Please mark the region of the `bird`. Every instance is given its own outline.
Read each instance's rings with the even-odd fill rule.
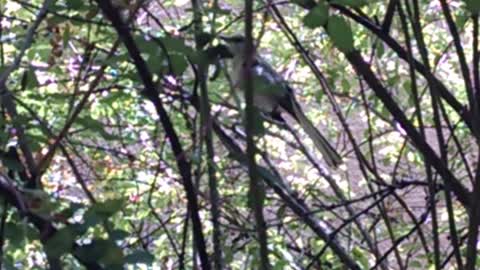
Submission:
[[[342,162],[342,158],[335,149],[306,116],[296,98],[293,90],[282,76],[258,54],[254,51],[253,60],[251,66],[251,72],[254,84],[254,106],[261,111],[269,114],[274,119],[284,122],[281,113],[285,112],[291,116],[298,123],[313,142],[322,155],[327,165],[332,168],[337,168]],[[238,35],[232,36],[220,36],[221,40],[225,41],[227,47],[231,55],[231,76],[234,88],[244,90],[244,69],[246,65],[245,49],[246,43],[244,36]]]

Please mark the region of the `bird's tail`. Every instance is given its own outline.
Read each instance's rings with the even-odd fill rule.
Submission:
[[[292,104],[294,116],[303,129],[312,140],[323,156],[328,166],[335,168],[339,166],[343,162],[340,156],[334,148],[330,144],[327,140],[315,127],[305,115],[301,109],[297,102],[293,101]]]

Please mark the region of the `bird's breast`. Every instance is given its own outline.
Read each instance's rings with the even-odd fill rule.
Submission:
[[[272,74],[271,70],[264,67],[261,65],[257,64],[252,67],[252,77],[254,81],[254,105],[263,112],[272,112],[279,104],[279,99],[283,97],[286,93],[281,80],[275,77],[277,74]],[[245,65],[243,57],[237,57],[233,59],[232,66],[232,72],[231,77],[235,90],[239,90],[243,92],[245,88],[245,72],[244,74]]]

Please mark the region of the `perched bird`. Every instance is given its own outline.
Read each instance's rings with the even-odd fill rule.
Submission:
[[[282,121],[281,112],[286,112],[294,118],[312,140],[323,156],[328,165],[335,168],[342,163],[341,157],[320,132],[315,127],[305,115],[302,110],[301,107],[295,98],[293,90],[283,78],[282,76],[275,71],[272,67],[259,56],[255,54],[252,66],[252,74],[254,82],[254,105],[260,110],[269,114],[275,119]],[[245,49],[246,41],[243,36],[235,36],[227,37],[223,36],[220,38],[226,42],[232,57],[232,70],[231,75],[234,87],[243,90],[244,86],[244,69],[246,65]]]

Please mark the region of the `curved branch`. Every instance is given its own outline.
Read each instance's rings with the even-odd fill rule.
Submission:
[[[385,106],[406,132],[408,136],[415,146],[423,155],[426,161],[434,167],[444,180],[446,185],[448,185],[452,190],[464,207],[469,208],[471,205],[471,194],[468,190],[452,173],[449,169],[445,167],[443,163],[434,151],[422,137],[405,115],[375,75],[368,64],[364,60],[358,51],[353,51],[345,55],[352,66],[356,69],[357,73],[363,77],[370,87],[381,100]]]
[[[201,262],[202,269],[206,270],[210,269],[210,265],[206,249],[206,246],[202,230],[202,226],[199,214],[199,209],[197,196],[191,175],[191,165],[187,158],[174,127],[169,117],[157,92],[157,88],[154,83],[151,74],[145,61],[140,54],[140,52],[126,24],[124,23],[117,10],[109,0],[95,0],[104,14],[111,22],[128,51],[131,58],[145,87],[142,93],[147,99],[151,101],[155,108],[175,156],[178,169],[182,179],[187,198],[187,204],[190,211],[193,227],[194,239]]]

